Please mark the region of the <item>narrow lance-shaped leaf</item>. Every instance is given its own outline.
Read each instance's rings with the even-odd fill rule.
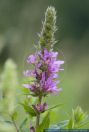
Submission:
[[[68,125],[68,129],[73,129],[74,127],[74,119],[72,117],[69,121]]]
[[[36,131],[37,132],[44,132],[42,131],[49,128],[50,120],[50,113],[48,112],[43,119],[42,123],[39,125]]]
[[[62,128],[65,128],[68,124],[69,120],[65,120],[60,122],[56,125],[61,129]]]
[[[61,107],[65,104],[58,104],[56,105],[51,107],[46,110],[46,111],[54,109],[58,107]]]
[[[26,117],[21,124],[20,126],[20,130],[21,129],[26,125],[27,119]]]
[[[30,106],[26,105],[22,103],[20,103],[24,108],[27,113],[31,116],[36,116],[36,113],[34,109]]]

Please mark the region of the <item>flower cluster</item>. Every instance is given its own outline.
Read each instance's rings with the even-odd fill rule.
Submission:
[[[24,84],[23,86],[26,88],[30,89],[30,91],[36,95],[40,95],[44,96],[50,93],[54,93],[60,91],[61,89],[62,88],[57,88],[57,83],[58,85],[59,81],[55,79],[58,77],[58,74],[57,74],[59,70],[63,70],[60,67],[64,62],[65,61],[57,60],[58,52],[48,51],[47,49],[43,49],[45,50],[39,51],[33,55],[31,55],[27,58],[27,62],[34,65],[34,69],[32,70],[28,70],[24,71],[24,75],[27,76],[32,76],[34,79],[33,83],[29,84]]]
[[[41,113],[44,112],[46,107],[47,107],[47,104],[45,103],[41,104],[32,105],[34,109],[37,113]]]

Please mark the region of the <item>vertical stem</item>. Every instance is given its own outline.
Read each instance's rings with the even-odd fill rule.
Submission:
[[[36,129],[39,125],[40,119],[40,113],[38,113],[36,119]],[[41,104],[42,100],[42,96],[39,96],[39,104]]]
[[[16,132],[19,132],[19,129],[16,123],[12,117],[13,116],[9,115],[11,118],[13,125],[16,130]]]
[[[15,122],[13,120],[13,124],[16,130],[16,132],[19,132],[19,130]]]
[[[37,114],[36,121],[36,129],[39,125],[40,117],[40,114]]]

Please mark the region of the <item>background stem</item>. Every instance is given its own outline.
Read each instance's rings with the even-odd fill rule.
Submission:
[[[19,132],[19,129],[16,123],[12,117],[11,115],[10,115],[14,128],[15,126],[16,132]]]
[[[15,122],[16,121],[12,121],[14,126],[16,130],[16,132],[19,132],[19,130]]]

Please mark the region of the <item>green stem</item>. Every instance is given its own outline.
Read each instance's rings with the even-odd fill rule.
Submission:
[[[16,121],[12,121],[14,126],[16,130],[16,132],[19,132],[19,130],[16,123],[14,122]]]
[[[37,113],[36,120],[36,129],[39,125],[40,121],[40,113]],[[39,96],[39,104],[41,104],[42,100],[42,96]]]
[[[18,128],[16,123],[12,117],[11,115],[11,118],[13,125],[16,130],[16,132],[19,132],[19,128]]]
[[[9,114],[10,117],[14,127],[16,130],[16,132],[19,132],[19,129],[17,125],[12,116],[12,115]]]

